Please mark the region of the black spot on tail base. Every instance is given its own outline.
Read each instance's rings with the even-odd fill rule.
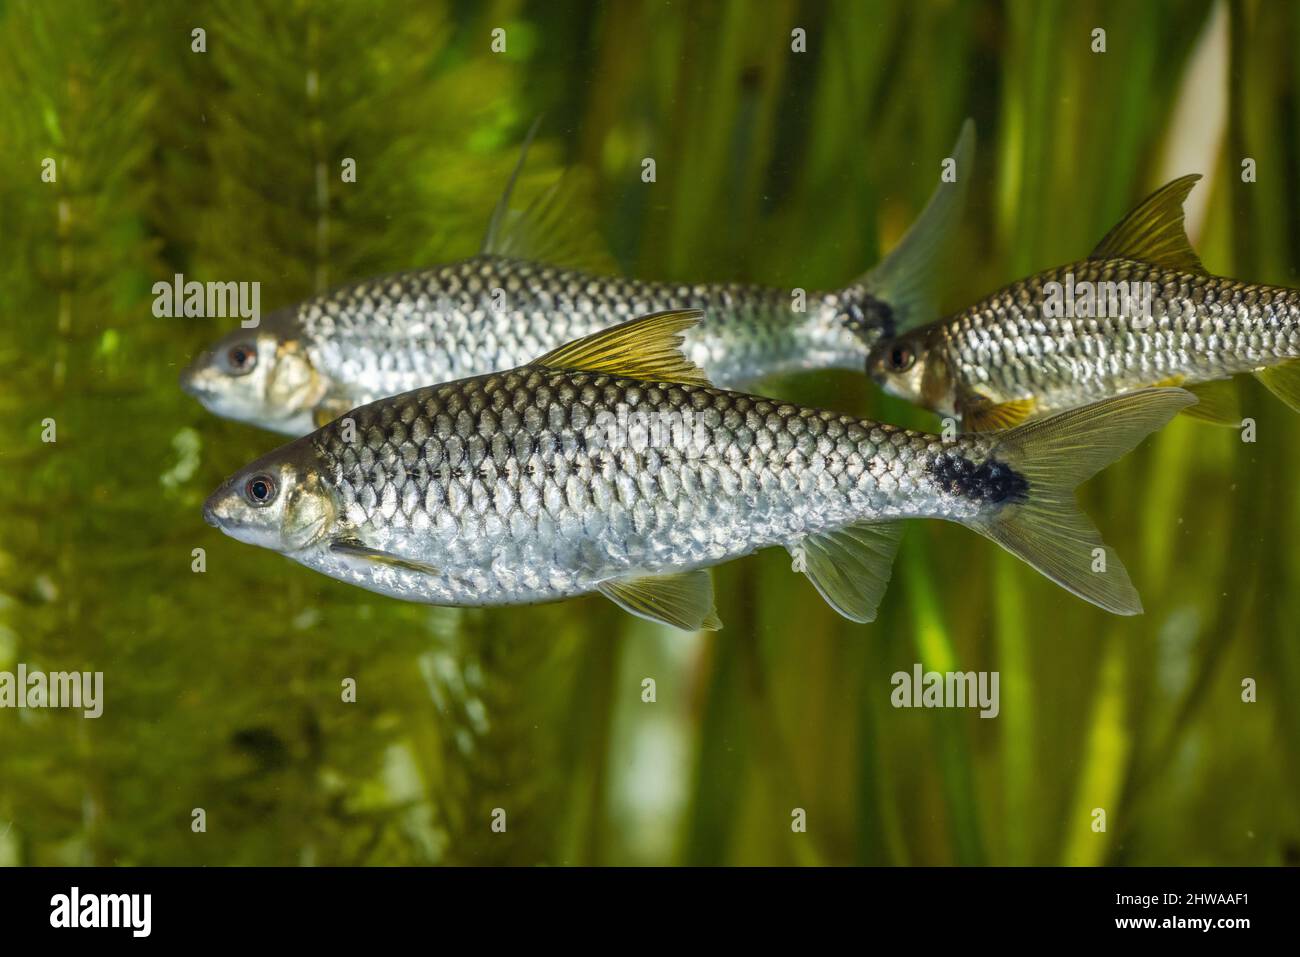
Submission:
[[[936,455],[927,463],[926,470],[941,487],[953,494],[975,501],[991,504],[1023,502],[1027,500],[1030,486],[1027,479],[1005,462],[990,459],[978,464],[959,454],[945,452]]]
[[[868,294],[864,294],[860,300],[848,302],[841,319],[845,326],[869,346],[884,338],[892,338],[895,334],[897,325],[894,311],[889,304]]]
[[[894,309],[887,303],[873,297],[868,297],[864,313],[864,326],[869,333],[872,328],[878,329],[881,338],[893,338],[897,333],[897,324]]]

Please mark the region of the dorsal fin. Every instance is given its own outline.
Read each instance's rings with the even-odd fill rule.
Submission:
[[[1186,235],[1183,204],[1190,191],[1200,178],[1201,174],[1189,174],[1174,180],[1157,190],[1131,211],[1104,237],[1090,255],[1091,259],[1121,258],[1134,259],[1189,272],[1204,273],[1205,269]]]
[[[517,163],[491,217],[480,254],[542,262],[563,268],[597,273],[618,274],[618,266],[606,247],[596,225],[591,178],[586,171],[574,167],[563,172],[558,180],[544,190],[522,212],[510,209],[512,196],[540,122],[540,116],[533,124],[525,138]]]
[[[534,121],[524,139],[517,162],[495,207],[489,222],[482,247],[482,254],[492,254],[500,241],[500,237],[509,214],[509,208],[514,189],[526,161],[527,154],[541,121],[540,115]]]
[[[536,261],[567,269],[607,275],[619,275],[619,266],[608,250],[598,229],[592,196],[594,192],[590,174],[581,168],[570,168],[554,183],[536,197],[525,211],[509,214],[492,248],[483,252],[509,258]]]
[[[699,322],[703,314],[698,308],[657,313],[632,320],[566,344],[537,359],[532,365],[554,369],[595,372],[622,377],[705,386],[711,385],[703,371],[686,357],[681,349],[684,340],[681,332]]]

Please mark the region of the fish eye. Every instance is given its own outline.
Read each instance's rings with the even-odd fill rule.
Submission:
[[[270,475],[260,474],[249,479],[245,486],[245,496],[253,506],[265,506],[275,499],[277,489],[275,481]]]
[[[244,375],[252,371],[256,365],[257,357],[256,349],[252,344],[240,343],[230,348],[226,354],[226,361],[229,371],[235,375]]]
[[[916,357],[914,351],[905,344],[897,343],[890,348],[887,358],[891,372],[902,373],[908,371],[914,363]]]

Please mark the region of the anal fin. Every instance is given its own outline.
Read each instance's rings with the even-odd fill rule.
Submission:
[[[600,584],[597,589],[607,598],[633,615],[688,631],[718,631],[722,626],[715,609],[711,576],[705,569],[691,571],[664,575],[649,575],[609,580]]]
[[[868,623],[875,619],[879,604],[887,588],[902,532],[902,522],[862,523],[806,537],[790,550],[797,570],[802,570],[830,606],[843,617],[859,623]]]
[[[1149,388],[1181,388],[1197,397],[1197,403],[1182,409],[1182,415],[1212,424],[1238,427],[1242,418],[1235,384],[1229,379],[1185,385],[1187,376],[1181,374],[1174,374],[1152,383]]]
[[[1181,386],[1198,398],[1198,403],[1182,410],[1183,415],[1214,424],[1237,428],[1241,426],[1242,416],[1236,383],[1230,379],[1226,379]]]
[[[1294,411],[1300,412],[1300,359],[1292,359],[1254,373],[1257,379],[1272,393]]]

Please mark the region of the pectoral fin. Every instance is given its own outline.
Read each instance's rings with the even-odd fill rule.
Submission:
[[[668,575],[635,577],[611,580],[600,584],[597,589],[606,597],[633,615],[688,631],[719,631],[722,626],[715,609],[711,577],[706,570],[698,570]]]
[[[1277,365],[1254,373],[1257,379],[1270,391],[1294,411],[1300,412],[1300,360],[1290,360]]]
[[[1031,398],[1014,400],[1003,403],[994,403],[981,396],[973,395],[958,403],[957,410],[962,420],[963,428],[967,431],[980,432],[993,431],[1013,428],[1023,423],[1032,416],[1036,408],[1036,401]]]
[[[807,537],[790,550],[797,570],[802,570],[831,607],[842,616],[855,622],[866,623],[875,619],[879,603],[886,590],[902,532],[902,522],[863,523]]]
[[[433,566],[421,562],[408,560],[369,546],[355,539],[339,539],[332,542],[329,547],[331,552],[345,558],[365,563],[375,563],[428,575],[440,575],[439,570]]]

